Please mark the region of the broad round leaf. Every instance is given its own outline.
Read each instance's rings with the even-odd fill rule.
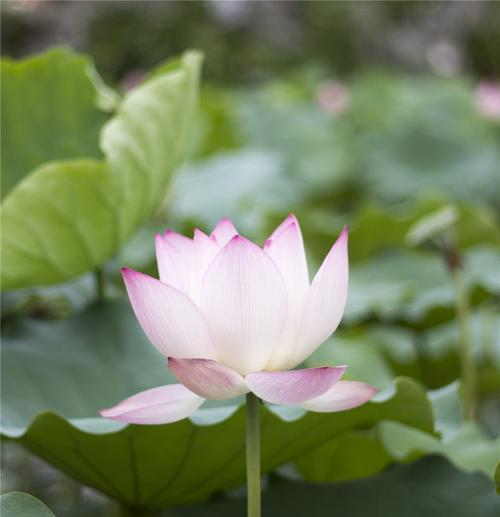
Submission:
[[[98,418],[98,410],[111,405],[141,390],[175,381],[169,375],[164,359],[147,340],[136,321],[127,302],[116,301],[97,305],[67,320],[58,322],[27,322],[7,328],[2,349],[3,434],[15,440],[75,478],[129,505],[153,509],[208,498],[213,492],[240,485],[245,479],[244,442],[245,412],[234,399],[231,406],[216,405],[201,408],[189,419],[168,425],[148,426],[127,425]],[[330,414],[309,413],[297,407],[262,407],[262,468],[265,473],[338,435],[352,431],[371,428],[380,420],[392,420],[430,433],[433,426],[430,404],[422,389],[409,379],[400,379],[376,400],[352,410]]]

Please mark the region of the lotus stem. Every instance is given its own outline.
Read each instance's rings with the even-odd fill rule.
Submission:
[[[261,497],[260,474],[260,401],[254,394],[250,393],[246,395],[246,460],[247,482],[247,517],[261,517]]]
[[[461,359],[464,417],[465,420],[474,420],[476,389],[476,375],[470,340],[469,315],[469,295],[466,283],[463,269],[456,267],[453,271],[453,277],[455,286],[457,315],[460,331],[460,351]]]
[[[106,295],[106,285],[105,276],[104,272],[102,268],[98,268],[95,270],[96,290],[96,297],[97,301],[101,301],[105,299]]]

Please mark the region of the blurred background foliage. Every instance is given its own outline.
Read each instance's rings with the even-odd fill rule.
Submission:
[[[138,389],[161,383],[162,374],[154,357],[144,356],[143,372],[130,382],[137,356],[130,341],[130,311],[124,317],[123,290],[118,268],[124,265],[156,275],[153,234],[168,227],[190,233],[196,225],[207,231],[224,215],[232,218],[242,233],[261,242],[290,211],[301,221],[312,273],[345,223],[349,223],[351,272],[349,298],[343,325],[309,360],[309,365],[348,363],[350,376],[390,390],[397,376],[410,376],[429,391],[427,395],[414,386],[414,409],[420,416],[433,409],[434,435],[426,418],[410,425],[401,415],[390,423],[374,420],[313,444],[270,475],[269,484],[279,486],[266,505],[297,490],[281,477],[313,481],[348,482],[381,472],[394,462],[409,462],[426,453],[439,453],[465,472],[455,472],[437,499],[487,479],[459,477],[472,470],[491,476],[500,455],[500,250],[500,2],[254,2],[250,1],[138,2],[12,0],[2,2],[2,54],[14,60],[61,45],[89,55],[90,60],[60,51],[36,62],[28,91],[18,96],[20,109],[45,88],[52,93],[36,124],[25,122],[35,132],[18,143],[1,121],[4,144],[17,149],[2,157],[2,193],[15,215],[24,213],[12,205],[22,177],[32,180],[39,164],[49,169],[63,159],[104,159],[97,141],[101,128],[116,116],[123,99],[144,95],[152,68],[192,47],[206,54],[198,113],[188,144],[187,159],[172,180],[160,171],[173,169],[172,160],[155,161],[159,179],[156,202],[132,210],[126,234],[117,237],[99,232],[95,244],[96,262],[82,264],[68,253],[69,275],[58,278],[37,273],[2,294],[2,317],[7,339],[4,363],[16,374],[2,376],[5,407],[26,427],[40,410],[53,409],[70,418],[90,418],[98,408]],[[433,238],[418,247],[407,236],[422,219],[452,205],[457,217],[447,229],[432,229],[459,249],[471,302],[471,340],[478,373],[478,424],[463,424],[458,403],[460,369],[458,325],[455,320],[456,295],[451,276]],[[47,502],[57,515],[116,515],[116,508],[104,496],[73,481],[10,441],[4,444],[4,490],[26,490]],[[365,494],[399,472],[421,480],[423,468],[434,473],[453,468],[430,460],[396,468],[364,483]],[[54,417],[46,416],[30,429],[32,442],[51,446],[51,432],[63,441],[73,434]],[[125,357],[110,391],[95,372],[112,357],[90,345],[109,342],[110,353],[120,350]],[[62,59],[52,70],[73,70],[71,87],[66,71],[59,95],[55,94],[43,59]],[[112,305],[99,311],[92,307],[103,275]],[[69,385],[73,376],[93,394],[87,398],[72,389],[61,399],[60,384]],[[38,391],[53,364],[68,371]],[[105,328],[112,321],[125,338],[117,344]],[[480,515],[494,515],[494,504],[486,496]],[[93,64],[108,88],[93,71],[91,83],[80,72]],[[82,480],[77,460],[62,470]],[[214,511],[239,512],[231,502],[213,506]],[[95,373],[73,372],[75,357]],[[241,481],[236,475],[213,490],[231,488]],[[117,158],[110,143],[105,147],[107,164]],[[352,509],[349,485],[345,485],[343,504]],[[73,433],[93,455],[88,436]],[[180,495],[196,481],[196,476],[178,488]],[[76,111],[80,114],[70,123],[63,113]],[[170,438],[182,436],[182,429],[172,426]],[[36,367],[26,367],[25,357],[37,358]],[[144,120],[144,134],[148,134],[155,121]],[[96,106],[89,91],[98,92],[101,101]],[[221,425],[237,426],[238,415]],[[20,442],[49,461],[32,444]],[[405,401],[396,389],[395,406]],[[97,265],[103,269],[98,278],[91,269]],[[72,344],[68,337],[77,332],[80,337]]]

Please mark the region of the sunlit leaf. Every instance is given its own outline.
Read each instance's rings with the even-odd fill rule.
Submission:
[[[2,207],[2,289],[10,289],[33,285],[60,282],[74,277],[102,264],[162,204],[172,173],[182,157],[196,101],[198,78],[201,58],[198,53],[188,52],[172,65],[155,74],[125,97],[116,114],[104,127],[100,136],[100,144],[105,156],[105,160],[76,159],[65,161],[52,161],[35,169],[5,198]],[[66,128],[72,139],[71,128]]]
[[[1,151],[2,185],[2,198],[6,196],[17,183],[35,168],[48,161],[85,157],[99,159],[102,155],[99,149],[99,133],[107,118],[106,114],[98,108],[100,96],[101,84],[94,80],[96,76],[89,59],[82,55],[76,55],[65,49],[55,49],[38,56],[16,62],[6,58],[1,62],[2,141]]]

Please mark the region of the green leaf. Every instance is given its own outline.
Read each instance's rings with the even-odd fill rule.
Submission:
[[[395,422],[382,422],[378,428],[378,433],[385,450],[395,459],[399,461],[408,461],[425,454],[442,454],[458,467],[466,470],[483,472],[493,478],[496,465],[500,456],[500,438],[488,439],[475,423],[464,423],[460,430],[447,439],[440,439],[427,433],[406,426]]]
[[[349,480],[367,477],[378,473],[392,463],[392,458],[384,449],[375,433],[364,431],[357,431],[342,435],[316,448],[297,458],[294,462],[303,476],[308,481],[320,482]]]
[[[423,454],[442,454],[459,468],[471,471],[480,471],[493,477],[496,464],[500,455],[500,437],[493,439],[488,438],[475,422],[462,422],[462,412],[458,381],[450,385],[430,393],[430,399],[432,403],[435,416],[435,427],[441,436],[437,436],[394,422],[381,422],[377,427],[377,434],[384,449],[391,457],[399,461],[410,461]]]
[[[442,196],[431,196],[420,199],[416,204],[401,210],[388,210],[369,204],[362,206],[357,212],[351,225],[350,238],[350,258],[356,261],[368,259],[384,251],[405,247],[405,237],[410,228],[421,219],[425,218],[449,205]],[[458,246],[462,249],[477,245],[490,244],[494,246],[500,244],[500,233],[493,213],[485,207],[458,203],[452,206],[457,214],[457,221],[454,229]]]
[[[438,255],[420,252],[396,252],[385,255],[381,255],[374,259],[357,263],[351,267],[349,293],[345,316],[345,322],[354,323],[374,315],[383,320],[405,321],[416,325],[430,316],[433,311],[445,310],[452,311],[455,304],[455,295],[452,280]],[[476,246],[466,250],[464,257],[467,282],[472,290],[484,290],[492,294],[500,294],[500,253],[495,247],[485,246]],[[441,314],[441,321],[448,319],[454,314]],[[479,300],[485,297],[478,292]]]
[[[237,486],[244,481],[244,441],[245,413],[236,400],[224,405],[203,407],[189,419],[168,425],[156,426],[129,426],[97,417],[98,410],[114,404],[137,391],[174,381],[166,368],[165,360],[146,339],[137,323],[127,302],[110,302],[91,307],[86,311],[67,320],[52,323],[28,321],[7,327],[2,349],[2,407],[3,433],[78,480],[130,505],[157,509],[175,504],[206,499],[215,492]],[[381,420],[395,421],[430,432],[433,425],[430,405],[421,387],[410,380],[401,378],[376,400],[353,410],[330,414],[309,413],[294,407],[262,407],[262,468],[267,472],[336,436],[351,432],[370,429]]]
[[[378,349],[371,343],[362,339],[358,340],[355,338],[343,339],[335,335],[322,345],[307,359],[305,363],[307,367],[315,367],[327,365],[332,366],[343,364],[350,366],[342,378],[349,379],[360,379],[373,385],[379,389],[383,389],[391,385],[394,375],[390,366]]]
[[[2,223],[2,289],[10,289],[39,284],[55,283],[70,279],[100,265],[116,252],[118,248],[162,203],[172,174],[182,157],[196,101],[201,56],[195,52],[188,52],[174,65],[162,73],[158,73],[126,96],[117,113],[103,128],[100,138],[101,147],[106,157],[104,161],[84,159],[50,162],[32,171],[5,199],[1,209]]]
[[[2,135],[1,144],[2,198],[6,196],[30,171],[48,161],[84,157],[99,159],[102,155],[99,149],[99,133],[108,116],[98,108],[100,86],[93,79],[94,73],[89,59],[82,55],[76,55],[65,49],[54,49],[43,54],[16,62],[2,58],[1,69],[1,97],[2,111],[1,115]]]
[[[430,514],[434,517],[496,517],[500,511],[500,500],[494,492],[491,482],[481,474],[465,473],[455,468],[442,458],[436,457],[428,457],[410,465],[396,467],[378,476],[364,480],[329,484],[317,484],[292,481],[278,482],[263,493],[263,515],[298,517],[332,517],[336,516],[363,517],[383,517],[392,516],[419,517]],[[245,501],[224,501],[201,506],[176,509],[168,514],[174,517],[232,517],[245,515]]]
[[[285,178],[281,161],[276,154],[266,151],[249,150],[222,153],[185,167],[174,182],[169,213],[174,221],[195,224],[207,229],[212,227],[223,217],[230,217],[242,233],[254,235],[262,224],[267,212],[277,209],[286,210],[293,199],[293,194]]]
[[[55,517],[55,516],[46,505],[36,498],[26,493],[18,492],[9,492],[0,496],[0,510],[2,517]]]
[[[488,201],[493,206],[497,205],[500,193],[498,167],[500,155],[495,127],[480,116],[474,106],[472,85],[460,80],[413,78],[384,74],[366,74],[353,81],[351,110],[346,114],[351,123],[357,127],[359,135],[357,153],[360,158],[359,169],[363,174],[363,180],[370,192],[370,196],[386,202],[395,202],[411,199],[415,192],[444,192],[452,199]]]

